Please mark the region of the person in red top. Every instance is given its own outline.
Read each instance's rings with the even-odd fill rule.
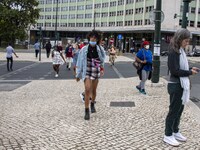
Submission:
[[[66,56],[67,66],[66,66],[68,69],[69,71],[71,68],[71,64],[73,60],[72,57],[73,59],[73,53],[72,53],[74,48],[73,47],[70,43],[68,47],[67,45],[65,52]]]

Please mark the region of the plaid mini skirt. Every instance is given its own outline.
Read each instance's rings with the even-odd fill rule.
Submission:
[[[91,60],[91,58],[87,58],[87,67],[86,74],[86,78],[93,80],[101,78],[100,77],[100,61],[97,57],[97,59],[92,58]]]

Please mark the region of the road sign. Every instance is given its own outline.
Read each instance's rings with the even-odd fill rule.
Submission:
[[[165,16],[163,11],[153,10],[149,13],[149,16],[150,22],[154,24],[156,21],[160,21],[162,23],[164,20]],[[161,20],[156,20],[156,13],[160,13],[159,12],[161,13]]]
[[[122,35],[120,33],[118,36],[119,41],[120,40],[122,39]]]

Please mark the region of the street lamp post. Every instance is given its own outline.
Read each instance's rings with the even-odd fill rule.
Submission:
[[[39,29],[40,37],[39,41],[40,43],[39,49],[40,47],[39,52],[39,61],[41,61],[41,56],[42,42],[42,27],[40,25]]]
[[[184,5],[183,8],[182,22],[181,28],[182,27],[183,28],[187,28],[188,17],[189,7],[189,3],[193,0],[183,0]]]
[[[55,40],[54,45],[56,45],[58,35],[57,37],[57,27],[58,13],[58,0],[56,2],[56,17],[55,30]]]
[[[96,11],[94,9],[94,17],[93,28],[95,31],[96,23]]]
[[[154,45],[153,62],[153,66],[152,77],[152,81],[153,83],[157,83],[159,82],[160,70],[160,51],[161,35],[161,9],[162,3],[161,1],[163,0],[157,0],[156,6],[155,19],[155,24],[154,41]]]

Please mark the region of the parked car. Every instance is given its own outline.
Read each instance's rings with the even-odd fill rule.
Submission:
[[[193,56],[200,56],[200,49],[195,49]]]
[[[200,56],[200,49],[198,49],[194,48],[193,50],[187,53],[187,56],[192,56],[190,57],[196,56],[198,56],[196,57]]]

